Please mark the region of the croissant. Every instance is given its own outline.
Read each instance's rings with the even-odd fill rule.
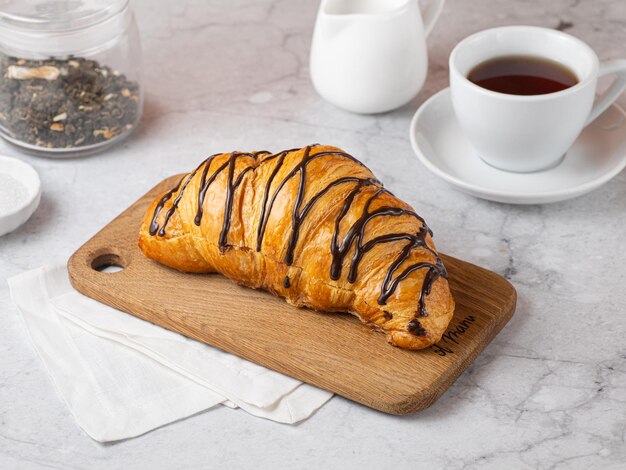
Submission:
[[[273,154],[267,151],[222,153],[210,156],[169,191],[155,198],[142,222],[138,243],[145,256],[177,270],[196,273],[217,272],[244,286],[263,289],[286,299],[290,304],[326,312],[350,312],[375,329],[384,332],[390,343],[401,348],[418,349],[428,347],[440,339],[453,315],[454,303],[448,284],[446,271],[432,241],[432,232],[412,208],[385,189],[366,166],[337,147],[312,145],[301,149],[292,149]]]

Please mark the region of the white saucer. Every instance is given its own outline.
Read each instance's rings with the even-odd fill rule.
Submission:
[[[480,198],[501,202],[517,204],[533,204],[554,202],[573,198],[594,190],[618,174],[626,165],[626,113],[618,105],[613,105],[584,130],[562,161],[556,167],[533,173],[514,173],[497,169],[484,162],[469,144],[462,132],[454,114],[450,98],[450,89],[446,88],[430,98],[418,109],[411,123],[410,138],[413,149],[423,164],[432,172],[460,190]]]

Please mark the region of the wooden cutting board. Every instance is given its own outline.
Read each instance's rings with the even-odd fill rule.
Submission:
[[[389,346],[383,334],[372,331],[349,314],[328,314],[292,307],[283,300],[261,291],[240,287],[218,274],[185,274],[165,267],[143,256],[136,242],[141,219],[153,199],[176,184],[181,175],[165,180],[120,215],[78,250],[68,261],[69,276],[74,287],[87,296],[148,321],[371,407],[391,414],[407,414],[422,410],[435,402],[503,327],[515,312],[516,292],[509,282],[497,274],[460,260],[443,255],[456,305],[454,318],[439,344],[423,351],[409,351]],[[122,266],[122,270],[114,273],[100,272],[101,267],[112,264]]]

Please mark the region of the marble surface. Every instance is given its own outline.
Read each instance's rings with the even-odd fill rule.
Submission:
[[[363,159],[394,193],[409,201],[434,229],[437,246],[445,252],[489,268],[509,278],[518,290],[519,304],[515,318],[438,402],[422,413],[404,417],[388,416],[336,397],[309,420],[297,426],[280,425],[225,408],[205,412],[128,441],[103,446],[92,441],[76,425],[35,354],[3,281],[0,285],[0,468],[313,468],[317,467],[374,469],[389,468],[538,468],[542,469],[625,468],[626,454],[626,177],[625,171],[599,190],[581,198],[553,205],[520,207],[482,201],[453,190],[427,172],[411,153],[407,132],[410,118],[421,101],[447,85],[447,57],[454,44],[470,33],[490,26],[520,23],[564,28],[591,44],[603,59],[626,57],[626,8],[622,0],[566,0],[517,2],[510,0],[449,0],[429,42],[430,70],[426,86],[414,102],[398,111],[378,116],[357,116],[336,109],[315,95],[308,78],[308,51],[317,2],[313,0],[159,1],[139,0],[134,2],[144,43],[147,108],[140,130],[122,146],[93,158],[62,161],[20,157],[34,165],[42,177],[44,192],[41,208],[21,230],[0,239],[0,280],[53,260],[62,261],[96,231],[163,177],[192,168],[201,157],[220,150],[278,149],[315,142],[336,143]],[[1,142],[0,153],[18,155],[16,151]]]

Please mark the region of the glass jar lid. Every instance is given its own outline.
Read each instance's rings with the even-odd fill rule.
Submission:
[[[0,23],[13,25],[17,27],[37,30],[56,31],[65,31],[89,26],[104,20],[117,13],[125,7],[129,0],[0,0]]]
[[[127,24],[128,15],[123,14],[128,8],[129,0],[0,0],[0,43],[6,52],[30,58],[39,58],[43,56],[64,56],[78,54],[100,46],[116,37]]]

